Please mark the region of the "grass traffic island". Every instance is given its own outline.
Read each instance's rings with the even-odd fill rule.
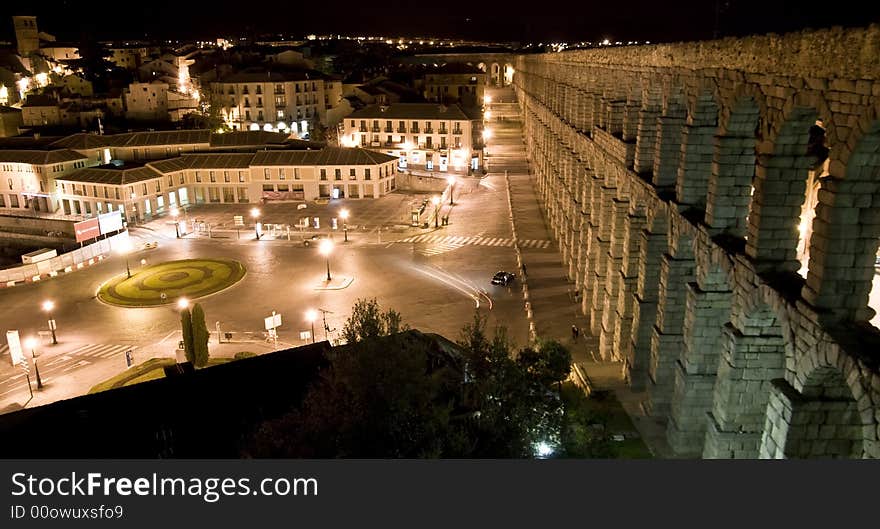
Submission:
[[[164,368],[169,367],[175,364],[176,360],[172,358],[151,358],[140,364],[131,367],[111,378],[97,384],[90,389],[88,393],[91,394],[148,381],[163,378],[165,377]],[[234,358],[211,358],[205,367],[209,367],[256,355],[252,353],[237,353]]]
[[[125,307],[153,307],[174,303],[181,297],[194,299],[218,292],[233,285],[242,279],[246,273],[245,267],[239,261],[220,259],[186,259],[150,265],[132,274],[130,278],[124,275],[112,279],[101,286],[98,292],[98,298],[109,304]]]

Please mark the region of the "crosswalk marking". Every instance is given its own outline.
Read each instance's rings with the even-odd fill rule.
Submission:
[[[508,247],[513,246],[513,240],[509,238],[474,236],[442,236],[426,234],[422,234],[402,239],[397,242],[404,243],[427,243],[444,244],[467,245],[497,246]],[[548,240],[520,239],[519,243],[520,247],[549,249],[553,241]]]

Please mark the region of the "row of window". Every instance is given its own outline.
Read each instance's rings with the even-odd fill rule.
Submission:
[[[313,82],[294,83],[294,92],[296,93],[314,91],[318,90],[316,81],[311,81]],[[234,95],[236,92],[236,88],[240,86],[240,93],[246,95],[250,93],[248,85],[230,85],[227,91],[228,95]],[[274,94],[282,94],[286,92],[283,84],[274,84]],[[254,93],[259,95],[263,93],[262,85],[258,84],[254,88]]]
[[[63,193],[72,195],[111,198],[111,193],[116,200],[120,200],[119,188],[115,186],[102,186],[71,183],[60,183]],[[247,183],[246,171],[237,171],[237,176],[234,171],[222,170],[222,178],[224,183],[230,183],[235,176],[239,183]],[[379,166],[379,177],[381,178],[392,175],[397,169],[393,166]],[[219,171],[210,170],[208,174],[208,182],[217,184]],[[284,180],[289,173],[287,169],[282,167],[277,170],[278,179]],[[141,183],[140,188],[140,193],[143,197],[149,194],[148,183]],[[194,171],[195,183],[202,183],[204,178],[201,171]],[[157,179],[153,182],[155,193],[162,193],[161,181]],[[365,180],[371,180],[371,168],[363,168],[363,176]],[[357,178],[357,168],[349,168],[349,179],[353,180]],[[269,181],[272,175],[272,170],[264,167],[264,178]],[[296,180],[300,179],[300,168],[294,167],[292,177]],[[130,198],[136,198],[135,186],[129,186],[128,190]],[[167,183],[168,188],[174,188],[174,176],[168,176]],[[327,180],[327,169],[320,169],[320,180]],[[342,180],[342,175],[341,169],[335,169],[335,180]],[[185,176],[182,172],[178,177],[179,185],[185,185]],[[10,189],[12,189],[12,179],[8,179]]]
[[[306,96],[304,102],[300,95],[296,97],[296,106],[311,105],[318,105],[318,100],[317,95],[313,94],[310,96],[312,97]],[[275,97],[275,107],[285,107],[287,104],[285,98],[281,97]],[[251,106],[249,98],[245,96],[243,106],[248,109]],[[256,107],[263,107],[263,102],[262,97],[258,97],[256,103]],[[236,98],[231,98],[230,102],[232,106],[237,106]]]
[[[433,134],[434,130],[431,121],[424,121],[424,128],[420,131],[419,121],[411,121],[411,125],[409,131],[406,130],[406,121],[400,119],[397,126],[396,132],[403,133],[407,132],[414,133],[422,132],[428,134]],[[391,120],[386,120],[384,129],[380,129],[379,120],[372,120],[371,132],[395,132],[393,128]],[[453,127],[452,134],[462,134],[462,131],[460,122],[453,122]],[[437,134],[448,134],[446,122],[440,122]],[[359,129],[362,132],[368,132],[367,120],[360,120]],[[356,128],[355,120],[350,120],[350,128]]]

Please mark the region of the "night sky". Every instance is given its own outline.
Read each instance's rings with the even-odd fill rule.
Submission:
[[[147,2],[50,0],[26,2],[5,2],[0,11],[0,39],[13,40],[11,14],[37,14],[39,28],[63,39],[78,40],[84,32],[100,39],[137,38],[211,38],[221,35],[243,35],[248,29],[254,33],[280,32],[298,37],[310,33],[328,33],[419,36],[528,42],[554,40],[650,40],[656,42],[709,39],[716,29],[721,36],[736,36],[755,33],[780,32],[837,25],[863,26],[880,21],[880,2],[862,0],[792,1],[756,0],[583,0],[563,2],[527,2],[518,7],[522,0],[470,2],[449,2],[382,0],[371,2],[344,0],[302,0],[275,2],[213,0],[151,0]]]

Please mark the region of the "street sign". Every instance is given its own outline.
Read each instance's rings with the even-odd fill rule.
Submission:
[[[273,313],[273,315],[268,317],[264,318],[265,325],[265,329],[269,330],[273,329],[282,325],[282,321],[281,314],[277,314]]]
[[[8,344],[12,363],[13,366],[24,361],[19,334],[18,330],[12,330],[6,332],[7,344]]]
[[[244,222],[243,217],[242,215],[235,215],[234,218],[234,222],[235,226],[244,226]]]
[[[300,331],[300,340],[304,340],[305,341],[311,339],[311,331],[307,330],[305,331]]]
[[[18,365],[27,376],[30,372],[30,366],[28,362],[26,360],[22,359],[22,360]]]

